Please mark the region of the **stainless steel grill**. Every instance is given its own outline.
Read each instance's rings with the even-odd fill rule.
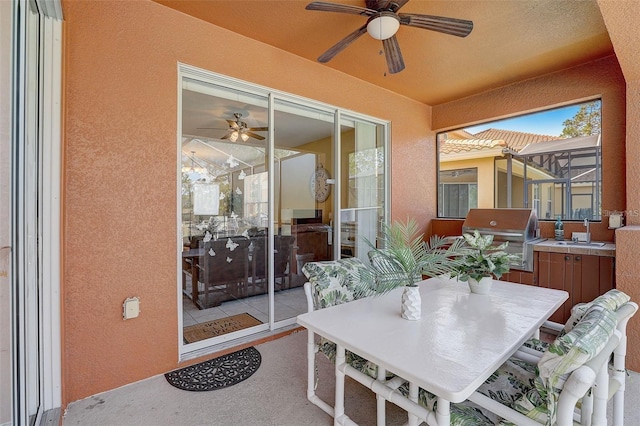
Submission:
[[[470,209],[462,228],[462,233],[471,233],[476,229],[483,235],[493,235],[495,244],[508,243],[507,252],[522,255],[522,261],[515,262],[511,265],[512,269],[516,269],[528,271],[533,271],[533,244],[541,241],[538,220],[535,211],[530,209],[500,208],[496,209]]]

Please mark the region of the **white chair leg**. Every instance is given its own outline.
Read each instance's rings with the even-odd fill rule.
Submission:
[[[626,350],[627,338],[624,334],[618,348],[614,351],[613,360],[613,369],[612,374],[615,385],[619,387],[613,395],[612,414],[612,422],[613,426],[624,426],[624,398],[626,382],[626,373],[625,366]]]
[[[380,394],[376,394],[377,410],[377,426],[384,426],[386,423],[386,401]],[[386,371],[384,368],[378,367],[377,374],[377,381],[382,383],[386,383]]]
[[[318,346],[315,342],[315,334],[308,330],[307,353],[307,371],[308,375],[307,382],[307,397],[309,401],[320,408],[329,415],[333,417],[334,413],[333,407],[318,397],[315,392],[316,386],[316,358],[318,350]]]
[[[437,400],[436,414],[437,424],[439,426],[450,426],[450,403],[449,401],[439,397]]]
[[[409,382],[409,399],[414,402],[418,404],[419,391],[419,387],[415,383]],[[408,412],[408,426],[418,426],[420,422],[417,416]]]
[[[340,369],[342,365],[346,363],[345,348],[338,344],[336,345],[335,384],[334,422],[334,425],[342,425],[347,423],[348,419],[345,414],[344,399],[345,374]]]
[[[607,420],[606,416],[609,386],[608,366],[606,362],[600,369],[597,374],[595,384],[593,388],[593,405],[592,426],[607,426]]]
[[[591,424],[593,413],[593,393],[592,391],[585,395],[582,399],[581,403],[580,416],[580,422],[579,422],[581,426],[591,426]]]

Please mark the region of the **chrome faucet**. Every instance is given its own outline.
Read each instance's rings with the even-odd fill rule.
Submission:
[[[586,242],[587,244],[591,243],[591,238],[589,221],[588,218],[585,218],[584,221],[584,225],[586,228]]]

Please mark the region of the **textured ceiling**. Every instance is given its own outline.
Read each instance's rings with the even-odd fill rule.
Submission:
[[[592,0],[552,0],[442,1],[410,0],[399,12],[435,15],[472,20],[475,28],[467,38],[461,38],[402,25],[397,35],[407,69],[395,74],[387,73],[384,55],[380,54],[382,43],[365,34],[324,65],[429,105],[436,105],[525,79],[567,68],[612,54],[613,48],[596,2]],[[159,3],[232,31],[314,61],[326,50],[367,21],[365,16],[304,10],[308,1],[288,0],[154,0]],[[334,2],[364,7],[364,1],[339,0]]]

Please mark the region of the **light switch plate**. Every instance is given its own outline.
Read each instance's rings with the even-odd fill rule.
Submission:
[[[139,316],[140,310],[140,301],[138,297],[132,297],[126,299],[123,304],[123,317],[125,320],[135,318]]]

